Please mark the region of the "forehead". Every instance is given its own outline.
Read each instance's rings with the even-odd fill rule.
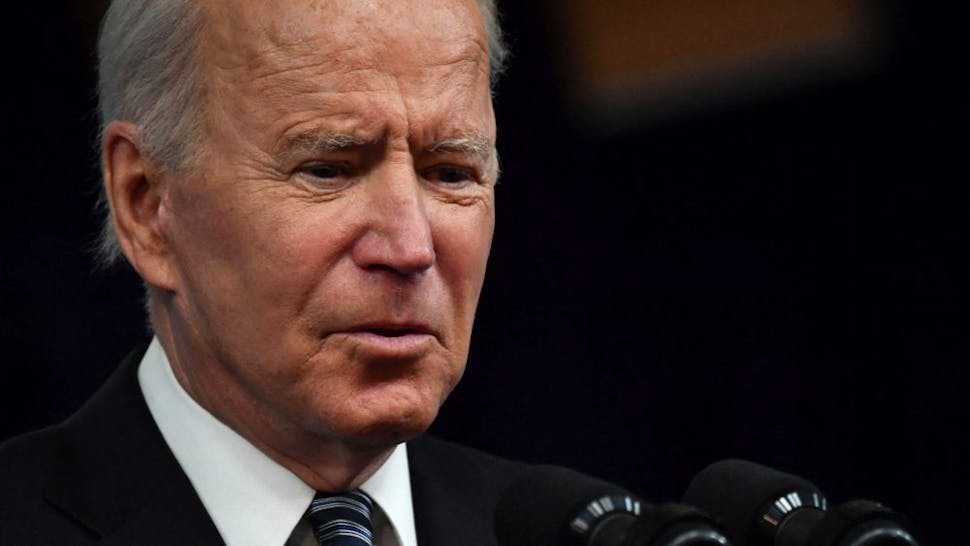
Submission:
[[[373,125],[373,131],[387,131],[386,120],[396,117],[401,128],[419,119],[425,127],[410,126],[408,132],[437,124],[479,124],[492,116],[488,82],[488,53],[481,15],[475,0],[213,0],[204,11],[207,39],[203,41],[202,54],[215,99],[238,120],[261,121],[261,127],[251,127],[245,132],[277,132],[322,116],[334,124],[342,115],[350,126]],[[445,131],[462,131],[458,126]]]
[[[407,70],[409,64],[420,66],[458,56],[477,60],[482,54],[487,60],[487,48],[481,15],[474,0],[210,0],[203,9],[207,29],[204,50],[209,60],[223,68],[281,64],[302,57],[308,62],[313,60],[352,67],[364,62],[376,68],[393,68],[397,71]]]

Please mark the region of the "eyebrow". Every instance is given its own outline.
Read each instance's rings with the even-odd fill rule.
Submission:
[[[462,136],[445,139],[435,143],[426,149],[427,152],[434,153],[451,153],[466,154],[475,156],[484,162],[488,162],[493,156],[495,150],[494,145],[491,139],[482,134],[471,134]]]
[[[353,147],[362,146],[366,144],[365,140],[349,134],[335,133],[323,131],[308,131],[294,135],[285,138],[279,149],[288,154],[303,152],[334,152]]]
[[[325,131],[308,131],[284,138],[278,149],[287,155],[305,152],[334,152],[354,147],[365,146],[369,141],[350,134],[336,133]],[[477,133],[472,133],[464,135],[441,140],[426,148],[425,152],[439,154],[450,153],[471,155],[486,163],[493,158],[495,150],[492,140],[483,134]]]

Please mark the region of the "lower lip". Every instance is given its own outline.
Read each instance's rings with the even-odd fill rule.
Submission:
[[[413,333],[396,336],[386,336],[371,332],[362,331],[347,333],[348,337],[358,343],[370,349],[389,356],[410,356],[425,351],[435,338],[431,334]]]

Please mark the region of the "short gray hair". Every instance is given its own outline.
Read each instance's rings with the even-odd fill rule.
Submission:
[[[100,135],[112,120],[129,120],[138,126],[138,145],[147,157],[174,171],[188,169],[196,158],[197,146],[202,138],[203,85],[197,52],[203,24],[198,0],[112,0],[102,22],[98,45],[99,70],[98,83]],[[490,57],[490,80],[493,90],[499,75],[504,71],[507,51],[499,23],[496,0],[477,0],[484,22]],[[102,188],[99,206],[104,218],[96,252],[100,265],[107,267],[121,261],[122,253],[115,234],[106,196]]]

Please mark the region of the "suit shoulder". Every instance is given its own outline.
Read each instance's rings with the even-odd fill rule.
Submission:
[[[0,481],[5,491],[10,491],[15,484],[37,484],[44,470],[52,458],[56,443],[56,426],[43,429],[11,438],[0,444]]]
[[[12,438],[0,444],[0,497],[0,544],[31,544],[52,543],[48,539],[56,537],[63,542],[77,544],[87,543],[83,534],[79,535],[73,524],[67,520],[45,501],[44,490],[49,471],[56,464],[59,443],[56,426]]]

